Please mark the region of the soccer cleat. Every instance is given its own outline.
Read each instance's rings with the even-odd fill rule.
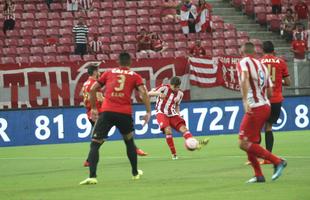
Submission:
[[[84,161],[83,166],[85,167],[89,167],[90,165],[88,161],[86,161],[88,160]]]
[[[259,164],[263,165],[272,164],[270,161],[266,160],[263,160],[259,162],[261,163]]]
[[[209,141],[209,138],[205,138],[201,140],[199,140],[199,144],[197,148],[197,150],[199,150],[203,147],[207,145]]]
[[[282,160],[281,163],[275,166],[275,170],[273,176],[272,174],[272,179],[273,181],[277,179],[281,176],[284,169],[287,165],[287,162],[284,160]]]
[[[85,180],[80,182],[79,184],[82,185],[93,185],[98,183],[97,179],[95,178],[89,178],[85,179]]]
[[[143,171],[138,169],[138,174],[133,176],[132,178],[133,180],[137,180],[140,179],[143,174],[144,174]]]
[[[265,180],[264,176],[256,176],[252,178],[247,181],[246,183],[261,183],[265,182]]]
[[[178,156],[176,154],[172,154],[172,160],[178,160]]]
[[[141,149],[137,148],[136,151],[137,155],[142,156],[146,156],[149,154],[145,152]]]

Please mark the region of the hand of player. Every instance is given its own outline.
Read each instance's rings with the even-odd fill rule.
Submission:
[[[144,120],[143,126],[145,126],[149,121],[151,117],[151,113],[149,112],[147,113],[146,114],[142,119]]]
[[[248,103],[247,102],[243,102],[244,110],[245,113],[250,113],[251,115],[252,111]]]
[[[91,112],[91,117],[92,121],[97,121],[98,117],[98,110],[96,109],[92,109]]]

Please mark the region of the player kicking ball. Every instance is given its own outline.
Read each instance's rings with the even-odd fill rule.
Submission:
[[[148,93],[150,97],[156,96],[157,97],[155,109],[156,109],[156,118],[160,128],[166,136],[166,141],[170,149],[172,156],[173,160],[179,159],[178,158],[172,134],[172,128],[177,131],[181,133],[186,141],[185,146],[190,150],[194,150],[199,149],[207,144],[209,140],[208,138],[198,141],[195,139],[187,128],[184,119],[180,115],[180,104],[182,100],[183,96],[183,92],[180,90],[181,80],[179,77],[174,77],[170,80],[170,84],[166,84],[159,87],[153,89]],[[194,142],[197,141],[197,144]]]

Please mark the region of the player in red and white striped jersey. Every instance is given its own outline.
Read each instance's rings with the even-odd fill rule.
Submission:
[[[170,80],[170,84],[162,85],[156,88],[149,92],[149,96],[157,96],[156,107],[156,116],[159,126],[166,136],[166,141],[170,149],[172,155],[172,159],[174,160],[178,159],[172,135],[172,128],[179,132],[181,132],[184,138],[187,139],[192,137],[192,135],[186,126],[185,120],[180,116],[180,104],[182,100],[183,96],[183,92],[180,90],[181,80],[179,77],[174,77]],[[206,145],[208,142],[208,138],[203,140],[199,141],[200,144],[198,148],[202,145]]]
[[[243,105],[245,113],[240,126],[239,139],[239,144],[241,149],[247,152],[248,158],[255,172],[255,176],[248,181],[248,183],[265,182],[265,179],[261,170],[261,168],[257,158],[262,158],[267,160],[274,164],[275,170],[271,180],[275,180],[281,176],[283,170],[286,166],[286,161],[281,159],[259,145],[260,141],[260,132],[270,115],[270,104],[267,95],[271,97],[272,91],[272,83],[267,68],[261,62],[254,58],[255,53],[254,44],[249,42],[242,47],[242,49],[244,56],[237,65],[237,67],[242,97]]]

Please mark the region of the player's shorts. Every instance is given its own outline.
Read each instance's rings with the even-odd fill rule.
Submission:
[[[101,113],[100,113],[99,117],[95,124],[94,128],[92,132],[92,138],[95,139],[99,140],[106,139],[108,138],[108,134],[110,130],[113,126],[116,126],[119,130],[122,135],[126,135],[134,131],[133,122],[132,116],[131,115],[113,112],[103,112]]]
[[[164,131],[165,128],[169,126],[170,126],[174,129],[178,131],[183,125],[185,126],[186,124],[184,119],[178,115],[169,117],[162,113],[158,113],[156,116],[156,118],[161,130]]]
[[[246,140],[253,143],[260,143],[260,136],[261,130],[266,122],[270,115],[270,107],[269,105],[266,105],[255,108],[252,108],[252,113],[245,113],[240,126],[239,139],[242,140]]]
[[[272,124],[276,124],[281,112],[282,103],[281,102],[279,103],[271,103],[271,113],[269,119],[267,121]]]

